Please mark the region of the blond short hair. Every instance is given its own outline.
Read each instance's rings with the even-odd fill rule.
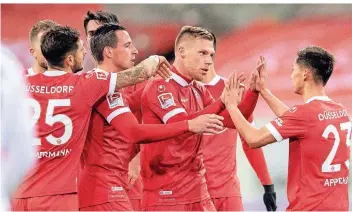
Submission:
[[[33,26],[32,27],[29,34],[29,38],[31,45],[36,38],[37,38],[38,34],[42,32],[46,32],[50,30],[50,29],[54,29],[54,28],[59,25],[55,22],[47,19],[48,20],[43,20],[38,22]]]
[[[206,29],[201,27],[187,26],[183,26],[180,31],[176,38],[175,43],[175,47],[177,46],[184,37],[197,38],[205,39],[211,41],[215,42],[215,37],[213,33]]]

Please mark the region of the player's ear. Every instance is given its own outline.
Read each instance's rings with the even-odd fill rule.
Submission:
[[[178,45],[178,49],[179,55],[183,58],[185,58],[186,54],[185,48],[181,45],[179,47]]]
[[[74,60],[74,56],[70,54],[70,55],[67,56],[65,60],[65,64],[64,62],[65,66],[73,67],[72,66],[74,65],[75,61]]]
[[[32,48],[29,49],[31,55],[34,57],[35,55],[34,56],[35,50]]]
[[[307,69],[305,68],[303,71],[303,79],[306,80],[307,80],[308,76],[309,73],[313,73],[311,72]]]
[[[112,48],[107,46],[107,47],[104,48],[103,53],[104,59],[105,57],[108,58],[112,58],[113,57],[113,53]]]

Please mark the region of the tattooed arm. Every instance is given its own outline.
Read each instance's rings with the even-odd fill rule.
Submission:
[[[158,56],[152,56],[148,58],[147,58],[137,65],[131,68],[121,72],[117,73],[116,85],[115,90],[132,85],[136,84],[143,81],[148,80],[149,78],[158,74],[165,79],[171,77],[170,65],[165,58],[166,57]]]

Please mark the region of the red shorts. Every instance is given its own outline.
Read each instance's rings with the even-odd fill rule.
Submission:
[[[12,199],[11,203],[11,207],[13,211],[49,211],[47,210],[54,211],[78,211],[78,198],[77,194],[64,194],[60,195],[56,195],[48,196],[36,197],[24,198],[16,199]]]
[[[214,198],[212,198],[212,200],[217,211],[243,211],[243,209],[242,198],[239,196],[235,196],[233,197]]]
[[[142,200],[140,199],[130,199],[131,204],[134,211],[141,211],[142,209]]]
[[[126,201],[120,202],[117,201],[113,202],[109,202],[96,205],[92,206],[84,207],[85,208],[80,208],[80,211],[133,211],[133,209],[130,203],[131,202]]]
[[[144,208],[144,210],[149,211],[216,211],[216,210],[211,199],[210,198],[202,201],[188,204],[170,205],[161,205],[151,206]]]

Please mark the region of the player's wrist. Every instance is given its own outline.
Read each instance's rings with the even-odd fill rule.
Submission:
[[[274,185],[275,184],[272,184],[268,185],[263,185],[263,186],[265,193],[271,193],[275,192]]]

